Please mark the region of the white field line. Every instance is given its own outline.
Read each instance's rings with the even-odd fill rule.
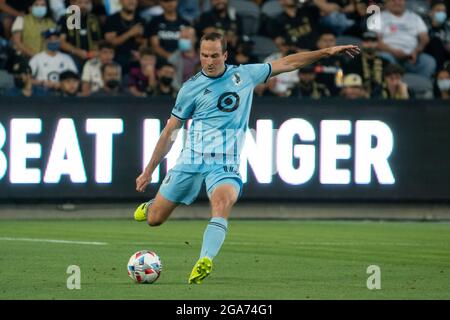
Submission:
[[[64,244],[71,244],[92,245],[98,245],[103,246],[101,245],[106,245],[109,243],[101,242],[97,242],[77,241],[64,240],[50,239],[26,238],[6,237],[0,237],[0,241],[18,241],[39,242],[53,243]]]

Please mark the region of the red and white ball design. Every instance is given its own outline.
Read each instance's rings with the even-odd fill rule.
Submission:
[[[154,252],[147,250],[142,250],[137,252],[131,256],[127,266],[128,274],[131,279],[138,283],[152,283],[156,281],[159,277],[162,270],[162,265],[159,256]]]

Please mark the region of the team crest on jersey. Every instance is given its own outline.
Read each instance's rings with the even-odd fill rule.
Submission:
[[[238,94],[235,92],[225,92],[219,97],[217,105],[218,109],[222,111],[223,112],[232,112],[236,110],[239,106],[240,102],[240,98]]]
[[[235,85],[238,86],[242,83],[242,80],[239,73],[237,72],[235,72],[232,77],[232,79]]]

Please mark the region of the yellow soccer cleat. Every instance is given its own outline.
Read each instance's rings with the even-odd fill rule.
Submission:
[[[149,205],[151,205],[154,201],[154,199],[153,199],[149,201],[141,204],[137,207],[134,213],[134,219],[139,222],[146,221],[147,219],[147,212]]]
[[[212,269],[212,261],[211,259],[207,257],[202,257],[204,258],[199,259],[195,265],[192,271],[188,281],[189,284],[198,284],[202,283],[203,279],[205,278],[211,273]]]

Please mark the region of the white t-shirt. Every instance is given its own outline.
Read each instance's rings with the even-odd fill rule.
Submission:
[[[294,71],[282,73],[274,77],[276,83],[273,89],[274,93],[285,93],[290,89],[294,87],[299,81],[299,79],[298,70],[294,70]],[[278,59],[282,57],[282,54],[278,52],[271,55],[267,57],[264,61],[264,63],[268,63]]]
[[[407,54],[412,53],[418,45],[418,34],[426,32],[427,34],[428,30],[424,22],[420,16],[415,13],[408,10],[400,17],[394,15],[390,12],[386,10],[381,13],[381,36],[384,43],[393,48],[402,50]]]
[[[18,16],[14,21],[11,28],[12,33],[16,32],[20,32],[23,31],[24,27],[24,18],[22,16]]]
[[[55,82],[59,82],[59,75],[64,71],[70,70],[78,73],[77,68],[73,60],[69,55],[59,52],[54,56],[48,55],[46,51],[44,51],[37,54],[30,60],[29,64],[32,71],[33,78],[44,81],[47,80]]]
[[[98,91],[99,89],[103,87],[103,83],[101,71],[101,63],[99,59],[97,58],[92,58],[86,62],[83,68],[81,80],[82,79],[83,82],[86,82],[90,84],[91,93]]]

